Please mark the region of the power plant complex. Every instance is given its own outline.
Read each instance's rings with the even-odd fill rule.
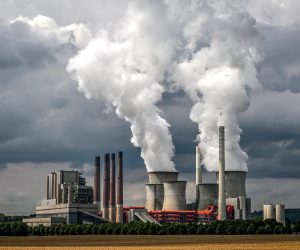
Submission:
[[[61,171],[48,174],[46,181],[46,199],[42,201],[40,206],[36,206],[36,217],[22,220],[30,226],[58,224],[94,224],[112,222],[124,223],[137,220],[159,224],[166,222],[180,222],[209,223],[216,220],[237,219],[247,220],[250,216],[251,210],[251,199],[247,197],[245,184],[247,171],[226,171],[225,160],[225,126],[219,126],[219,167],[216,173],[218,183],[207,183],[203,181],[201,164],[202,160],[200,148],[196,146],[196,194],[195,201],[190,204],[186,203],[186,190],[187,182],[179,179],[179,173],[162,171],[148,172],[149,181],[146,185],[146,201],[145,206],[123,206],[123,155],[120,151],[117,156],[113,154],[104,154],[103,184],[101,189],[100,156],[95,156],[94,173],[94,182],[93,187],[86,185],[86,181],[78,171]],[[284,205],[264,205],[264,219],[273,218],[284,224]]]

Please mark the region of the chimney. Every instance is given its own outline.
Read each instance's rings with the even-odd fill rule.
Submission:
[[[111,154],[111,158],[110,175],[110,190],[109,215],[109,220],[113,222],[117,221],[116,220],[116,204],[115,187],[115,153]]]
[[[225,137],[224,126],[219,126],[219,165],[218,192],[218,220],[225,220],[226,218],[226,207],[225,188]]]
[[[116,208],[116,222],[121,223],[123,223],[123,154],[124,153],[120,152],[118,154],[118,166],[117,185],[117,192],[116,197],[117,201]]]
[[[196,208],[198,208],[200,196],[199,198],[199,189],[198,185],[201,184],[202,184],[202,174],[201,167],[202,157],[201,153],[200,148],[199,146],[196,146]]]
[[[102,214],[103,218],[108,219],[109,219],[109,196],[110,190],[109,186],[110,168],[110,156],[109,154],[105,154],[105,164],[104,171],[103,188],[103,199]]]
[[[100,206],[100,156],[96,156],[95,158],[94,173],[94,188],[93,192],[94,196],[94,204],[97,204],[97,211],[99,210]]]

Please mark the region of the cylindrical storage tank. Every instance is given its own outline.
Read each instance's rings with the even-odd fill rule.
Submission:
[[[245,184],[247,172],[243,171],[225,171],[225,190],[226,198],[236,198],[240,196],[242,196],[246,197],[246,189]],[[218,180],[218,171],[216,174]]]
[[[148,172],[149,182],[149,184],[163,184],[164,182],[173,181],[177,181],[178,177],[178,172],[162,171],[156,171],[154,172]]]
[[[164,199],[164,189],[163,184],[146,184],[146,204],[145,206],[148,211],[161,210],[162,210],[163,203]]]
[[[208,183],[204,184],[200,184],[198,185],[199,195],[199,201],[198,210],[203,210],[207,208],[208,206],[213,205],[217,205],[218,201],[218,184],[212,183]]]
[[[185,181],[169,181],[163,183],[164,191],[164,199],[163,206],[162,210],[185,210],[186,208],[186,193],[185,195],[186,190],[186,186],[187,182]]]
[[[267,218],[265,219],[274,219],[276,218],[275,213],[275,206],[271,204],[268,204],[267,207]]]
[[[279,223],[283,223],[281,224],[285,225],[285,205],[283,204],[276,204],[275,209],[276,217],[276,221]]]
[[[263,220],[267,219],[267,206],[269,205],[265,204],[263,206]]]

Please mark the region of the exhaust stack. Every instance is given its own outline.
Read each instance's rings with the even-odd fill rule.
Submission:
[[[117,198],[116,213],[116,222],[121,223],[123,223],[123,154],[124,153],[120,152],[118,154],[118,166],[117,185],[117,195],[116,200]]]
[[[109,220],[113,222],[117,221],[116,220],[116,198],[115,193],[116,195],[115,188],[115,153],[111,154],[111,158],[110,175],[110,191],[109,208]]]
[[[201,167],[202,157],[201,153],[200,148],[199,146],[196,146],[196,207],[198,207],[199,203],[199,199],[200,199],[199,195],[199,190],[198,185],[201,184],[202,184],[202,174]]]
[[[100,156],[96,156],[95,158],[94,173],[94,188],[93,192],[94,196],[94,204],[97,204],[97,208],[99,211],[100,205]]]
[[[103,188],[103,197],[102,214],[103,218],[108,219],[109,219],[109,198],[110,190],[109,186],[110,170],[110,156],[109,154],[105,154],[105,164],[104,171]]]
[[[219,165],[218,192],[218,220],[225,220],[226,218],[226,207],[225,188],[225,135],[224,126],[219,126]]]

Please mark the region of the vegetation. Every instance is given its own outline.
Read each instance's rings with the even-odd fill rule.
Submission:
[[[89,225],[85,224],[81,225],[52,225],[49,227],[43,226],[29,227],[20,222],[12,222],[0,223],[0,236],[10,236],[32,235],[36,236],[43,235],[89,235],[93,234],[108,235],[166,235],[187,234],[191,235],[195,234],[206,235],[226,235],[261,234],[281,234],[300,233],[300,222],[290,225],[285,226],[272,219],[265,220],[256,219],[247,221],[239,220],[216,221],[209,224],[199,224],[165,223],[161,226],[151,223],[135,222],[131,222],[127,224],[109,223],[94,225]]]

